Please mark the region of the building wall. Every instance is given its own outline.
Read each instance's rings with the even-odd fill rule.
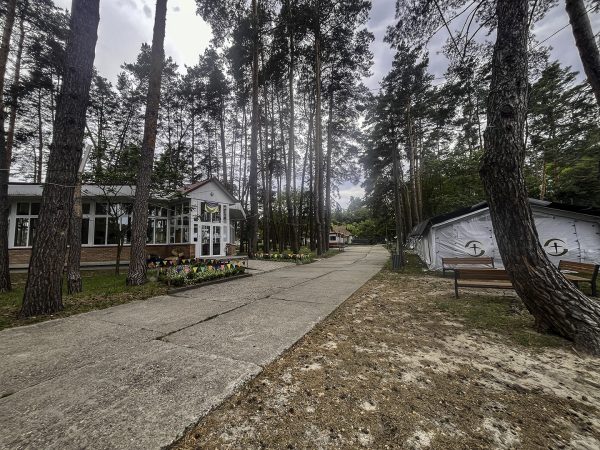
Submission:
[[[492,225],[489,210],[485,209],[478,212],[451,222],[434,226],[416,243],[415,248],[423,261],[433,270],[442,270],[442,257],[493,257],[497,268],[503,267]],[[597,218],[540,207],[532,207],[534,219],[540,243],[548,258],[553,264],[558,265],[561,260],[566,260],[600,265],[600,222]]]
[[[117,246],[112,245],[110,246],[92,246],[82,247],[81,258],[82,265],[106,264],[115,263],[117,254]],[[172,252],[183,253],[185,258],[193,258],[195,253],[195,244],[174,244],[170,245],[152,245],[146,246],[147,255],[156,255],[164,258],[166,257],[173,256]],[[14,248],[9,250],[9,263],[11,268],[22,268],[28,265],[31,253],[31,248]],[[123,246],[121,256],[121,262],[128,262],[130,257],[130,246]]]

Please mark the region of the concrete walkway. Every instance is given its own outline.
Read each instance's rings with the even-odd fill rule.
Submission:
[[[381,247],[349,247],[340,255],[308,265],[287,267],[242,279],[66,318],[0,332],[0,449],[32,448],[37,449],[123,448],[154,449],[168,445],[181,436],[186,428],[200,418],[299,339],[377,272],[388,258],[388,252]]]

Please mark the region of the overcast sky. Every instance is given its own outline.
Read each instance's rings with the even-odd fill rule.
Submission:
[[[155,0],[101,0],[101,17],[95,64],[102,75],[114,82],[122,64],[134,61],[143,42],[151,43]],[[169,0],[168,7],[165,47],[166,54],[172,57],[182,67],[196,64],[199,55],[208,45],[211,36],[210,27],[195,14],[195,0]],[[394,0],[372,0],[373,5],[369,27],[376,37],[372,47],[374,62],[371,77],[365,81],[370,89],[377,90],[381,79],[390,68],[393,54],[383,39],[387,27],[394,22]],[[559,59],[562,64],[572,66],[574,70],[582,72],[581,65],[570,28],[567,27],[543,43],[552,47],[551,54],[553,59]],[[542,41],[569,23],[562,1],[559,6],[553,10],[533,29],[538,41]],[[430,55],[430,72],[437,77],[442,77],[446,68],[446,61],[440,50],[447,37],[445,33],[441,32],[432,39],[428,48]],[[340,189],[342,206],[346,206],[351,195],[363,196],[362,187],[346,183]],[[58,6],[70,9],[71,0],[54,0]],[[591,18],[594,31],[600,30],[600,22],[597,15]]]

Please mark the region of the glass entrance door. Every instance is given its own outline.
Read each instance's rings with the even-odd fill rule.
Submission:
[[[222,225],[201,225],[200,228],[199,244],[200,248],[200,257],[211,257],[222,256]]]

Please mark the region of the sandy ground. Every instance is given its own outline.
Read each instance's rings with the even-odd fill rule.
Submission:
[[[425,274],[399,274],[383,271],[360,289],[329,317],[281,358],[268,366],[260,375],[205,418],[176,444],[174,448],[237,448],[241,449],[294,448],[519,449],[600,449],[600,359],[588,357],[574,351],[567,342],[538,335],[529,328],[530,318],[514,294],[488,291],[495,303],[509,311],[501,326],[482,327],[471,307],[487,308],[488,297],[473,292],[454,301],[451,281]],[[533,338],[523,343],[523,333]],[[522,328],[517,336],[513,333],[518,326]]]

